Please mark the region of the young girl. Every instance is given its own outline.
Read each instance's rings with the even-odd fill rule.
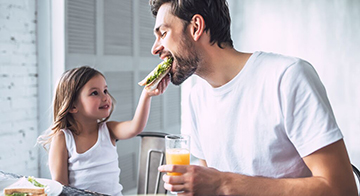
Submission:
[[[87,66],[83,66],[65,72],[62,76],[57,87],[54,102],[54,122],[50,132],[39,137],[39,142],[45,147],[49,145],[49,167],[52,178],[62,184],[110,195],[121,195],[122,187],[119,181],[120,168],[118,166],[118,155],[116,149],[116,140],[127,139],[135,136],[143,130],[147,122],[150,108],[151,97],[162,94],[169,83],[169,77],[166,77],[160,84],[156,90],[150,92],[143,90],[133,119],[129,121],[119,122],[108,120],[114,108],[114,99],[109,93],[105,78],[100,72]]]

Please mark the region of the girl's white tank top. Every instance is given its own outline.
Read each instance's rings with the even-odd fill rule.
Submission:
[[[99,126],[97,143],[84,153],[77,153],[75,141],[72,132],[67,129],[61,130],[65,133],[66,144],[68,155],[69,185],[76,188],[94,191],[99,193],[117,196],[122,195],[121,191],[123,188],[119,181],[120,169],[118,166],[118,156],[116,148],[112,143],[109,131],[107,127],[106,123],[101,123]]]

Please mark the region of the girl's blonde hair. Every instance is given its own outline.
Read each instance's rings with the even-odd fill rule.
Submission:
[[[75,135],[79,129],[77,123],[69,111],[73,106],[82,88],[89,80],[95,76],[100,75],[105,78],[103,74],[95,69],[88,66],[84,66],[72,69],[65,72],[60,79],[56,89],[53,105],[53,126],[42,135],[38,137],[38,143],[42,145],[46,149],[49,144],[50,144],[53,137],[57,133],[62,129],[70,129]],[[99,123],[107,121],[114,109],[115,99],[109,94],[112,100],[111,112],[109,116],[103,119],[99,119]]]

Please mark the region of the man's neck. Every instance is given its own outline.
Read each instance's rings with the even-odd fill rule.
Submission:
[[[205,53],[203,53],[204,60],[201,64],[196,72],[198,76],[206,80],[212,87],[216,88],[221,86],[227,83],[233,79],[242,69],[251,55],[251,53],[244,53],[237,51],[233,48],[227,47],[229,48],[222,49],[214,45],[212,47],[207,49]]]

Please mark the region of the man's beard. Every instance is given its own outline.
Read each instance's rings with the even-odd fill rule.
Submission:
[[[198,64],[200,61],[199,55],[198,55],[193,46],[193,45],[184,32],[184,35],[179,47],[178,50],[185,53],[186,57],[183,56],[185,55],[179,55],[173,54],[176,62],[176,66],[173,72],[169,73],[171,74],[171,82],[175,85],[179,85],[181,84],[197,70]]]

